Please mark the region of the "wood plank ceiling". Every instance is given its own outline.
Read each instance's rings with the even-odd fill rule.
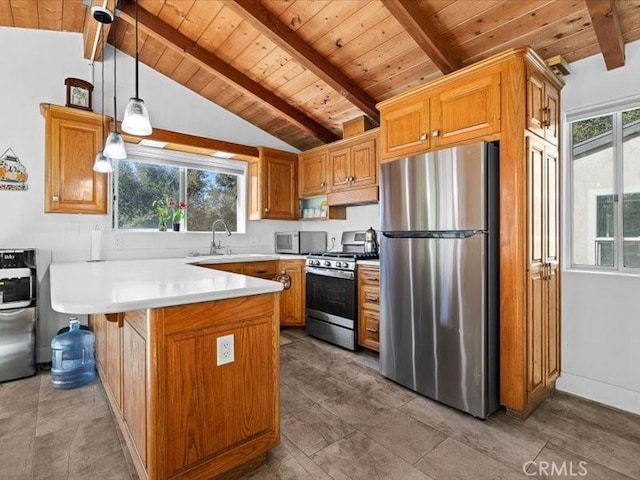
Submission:
[[[341,124],[364,113],[376,120],[375,103],[508,48],[530,45],[544,58],[561,55],[570,62],[601,52],[607,54],[610,68],[625,61],[619,45],[640,39],[640,0],[241,0],[140,0],[140,61],[290,144],[303,150],[341,137]],[[92,18],[82,0],[0,0],[0,26],[85,32],[85,43]],[[110,33],[109,42],[134,57],[133,1],[119,0],[117,37]]]

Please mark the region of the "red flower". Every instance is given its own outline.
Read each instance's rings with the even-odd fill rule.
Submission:
[[[183,210],[185,209],[187,205],[185,201],[180,201],[179,206],[179,208]]]

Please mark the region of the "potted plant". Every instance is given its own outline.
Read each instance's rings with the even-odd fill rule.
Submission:
[[[176,231],[180,231],[180,225],[185,215],[186,203],[185,201],[180,201],[177,205],[175,201],[170,202],[170,207],[172,208],[172,212],[173,230]]]
[[[172,221],[172,213],[170,210],[170,203],[166,198],[163,200],[154,200],[152,205],[157,208],[158,220],[158,227],[159,231],[166,231],[168,223]]]

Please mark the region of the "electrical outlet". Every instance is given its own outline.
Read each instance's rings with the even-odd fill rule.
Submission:
[[[217,366],[228,364],[234,362],[234,334],[223,336],[217,338]]]
[[[122,239],[119,235],[115,235],[117,236],[114,236],[114,247],[117,249],[122,249]]]

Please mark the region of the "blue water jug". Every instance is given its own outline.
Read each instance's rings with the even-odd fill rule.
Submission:
[[[52,355],[52,382],[54,387],[58,389],[72,389],[87,384],[94,380],[96,375],[94,354],[95,344],[95,336],[93,332],[80,329],[80,322],[73,317],[69,323],[69,331],[58,335],[51,341]]]

